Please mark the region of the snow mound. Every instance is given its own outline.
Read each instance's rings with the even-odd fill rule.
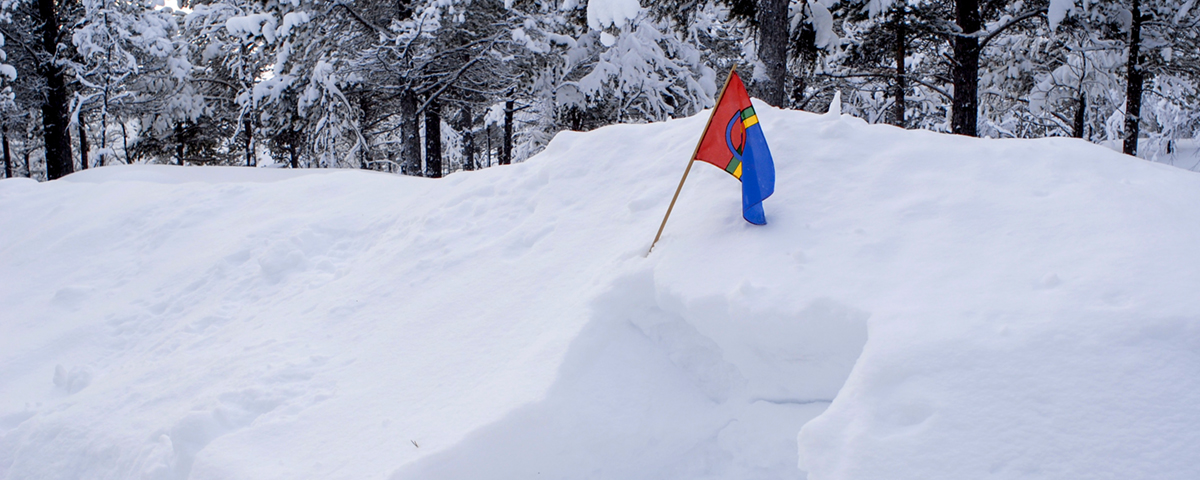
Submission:
[[[861,479],[1200,477],[1192,447],[1200,437],[1200,271],[1200,176],[1073,140],[982,140],[872,126],[848,116],[820,116],[756,106],[777,163],[777,193],[765,203],[769,226],[753,227],[740,219],[740,189],[726,173],[698,164],[653,255],[644,255],[705,118],[560,134],[544,153],[522,164],[430,180],[360,172],[146,166],[102,167],[42,185],[18,179],[0,182],[0,478],[284,479],[561,478]]]

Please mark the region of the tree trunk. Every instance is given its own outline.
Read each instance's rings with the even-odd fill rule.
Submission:
[[[77,125],[79,137],[79,141],[81,161],[80,163],[82,171],[89,168],[89,160],[88,156],[89,150],[87,134],[85,125],[81,119]]]
[[[251,167],[255,166],[254,157],[253,132],[253,125],[250,116],[246,116],[244,119],[245,145],[246,159],[246,166]]]
[[[9,139],[7,135],[7,124],[0,129],[0,137],[2,137],[3,143],[3,154],[4,162],[5,178],[13,178],[11,163],[10,148]]]
[[[425,155],[426,173],[426,177],[439,178],[443,177],[442,166],[441,135],[440,128],[441,123],[440,110],[440,105],[436,99],[428,102],[425,109],[425,123],[424,127],[426,147]]]
[[[952,77],[954,85],[952,113],[952,133],[969,136],[977,136],[977,117],[978,105],[977,100],[979,53],[979,40],[974,34],[978,32],[981,26],[978,0],[956,0],[956,20],[961,32],[954,39],[954,60],[952,68]]]
[[[492,126],[485,123],[485,131],[487,154],[487,162],[486,166],[491,168],[492,164],[493,155],[492,136]]]
[[[1136,156],[1140,131],[1140,110],[1142,99],[1144,76],[1144,72],[1141,65],[1142,59],[1140,54],[1141,30],[1144,18],[1140,9],[1140,0],[1132,0],[1132,21],[1130,29],[1128,44],[1126,110],[1123,152],[1129,155]]]
[[[783,108],[786,101],[787,48],[789,43],[788,0],[757,0],[757,10],[756,14],[758,39],[758,58],[766,68],[767,79],[759,82],[758,88],[761,99],[770,105]]]
[[[365,170],[369,169],[372,164],[374,163],[371,157],[371,150],[370,146],[373,142],[369,133],[365,131],[360,132],[362,148],[358,149],[359,166],[358,168]],[[365,107],[363,109],[359,111],[365,111]]]
[[[101,145],[98,164],[102,167],[105,166],[108,149],[107,146],[107,125],[109,103],[108,88],[106,85],[104,92],[104,101],[101,113],[101,122],[100,137]],[[110,50],[108,56],[111,58],[111,48]]]
[[[416,94],[411,90],[406,89],[401,94],[399,101],[399,107],[401,118],[401,168],[404,175],[421,176],[421,165],[419,137],[419,120],[416,113],[418,108]]]
[[[122,124],[121,125],[123,141],[123,150],[125,158],[125,164],[130,164],[129,158],[128,137],[126,126],[124,120],[118,123]]]
[[[373,135],[368,129],[362,129],[359,133],[359,138],[362,148],[358,149],[359,164],[359,168],[364,170],[376,168],[377,163],[374,161],[372,147],[373,143]],[[358,98],[359,108],[359,113],[364,122],[369,118],[376,118],[375,109],[375,103],[371,97],[365,95]]]
[[[184,130],[182,122],[177,122],[175,128],[177,164],[180,166],[184,165],[185,148],[184,135]]]
[[[907,87],[906,76],[906,66],[905,62],[907,54],[906,50],[907,34],[905,20],[905,4],[899,3],[893,11],[893,24],[895,36],[894,40],[895,44],[894,59],[896,63],[896,69],[893,99],[892,124],[906,129],[905,115],[906,111],[906,91]]]
[[[1084,138],[1085,119],[1087,103],[1085,94],[1081,92],[1077,100],[1077,107],[1074,115],[1072,136],[1075,138]]]
[[[460,121],[459,128],[463,138],[463,169],[471,171],[476,169],[475,160],[475,138],[473,130],[474,120],[470,107],[464,106],[460,113]]]
[[[582,110],[576,106],[571,106],[565,112],[564,116],[569,129],[573,131],[584,131],[584,114]]]
[[[503,147],[499,161],[499,165],[507,165],[511,164],[512,158],[513,115],[514,113],[514,100],[508,100],[505,104],[504,128],[503,132],[504,136],[502,145]]]
[[[33,179],[32,170],[32,166],[30,161],[31,151],[29,147],[30,139],[28,133],[23,143],[23,158],[26,172],[25,177]]]
[[[287,147],[289,153],[290,159],[290,168],[295,169],[299,169],[298,160],[298,154],[294,139],[288,142]],[[294,137],[300,135],[296,132],[292,132]]]
[[[56,5],[54,0],[38,0],[38,8],[42,28],[44,52],[51,57],[38,67],[39,72],[46,81],[46,100],[42,107],[46,166],[48,181],[60,178],[73,172],[73,161],[68,130],[69,123],[67,117],[69,95],[61,67],[55,64],[54,59],[57,55],[57,46],[60,34],[56,14]]]

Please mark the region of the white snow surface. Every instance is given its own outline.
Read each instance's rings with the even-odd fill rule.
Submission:
[[[706,117],[560,134],[543,153],[525,163],[429,180],[358,171],[135,166],[96,168],[41,185],[24,179],[0,180],[0,478],[175,479],[680,479],[817,479],[1200,478],[1200,239],[1200,174],[1124,156],[1076,139],[983,140],[866,124],[852,117],[783,111],[755,104],[778,167],[777,193],[764,204],[770,224],[759,228],[742,221],[737,181],[712,166],[696,164],[658,247],[644,256]]]

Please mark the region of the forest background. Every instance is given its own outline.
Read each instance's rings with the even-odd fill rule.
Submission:
[[[839,91],[842,111],[875,123],[994,138],[1079,137],[1150,159],[1173,152],[1200,132],[1200,9],[1194,0],[563,0],[185,0],[167,7],[161,0],[0,0],[0,105],[4,176],[55,179],[77,170],[122,163],[268,166],[298,168],[358,168],[429,177],[521,161],[540,151],[557,132],[689,116],[711,106],[728,71],[735,66],[751,84],[752,94],[775,106],[823,113]]]

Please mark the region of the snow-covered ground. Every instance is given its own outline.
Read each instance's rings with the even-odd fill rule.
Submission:
[[[756,105],[778,168],[777,193],[764,204],[770,224],[759,228],[742,221],[737,182],[717,169],[697,163],[662,240],[649,257],[644,255],[705,118],[560,134],[545,152],[525,163],[431,180],[355,171],[305,171],[135,166],[93,169],[42,185],[20,179],[0,181],[0,478],[175,479],[798,479],[1121,478],[1200,479],[1200,174],[1127,157],[1078,140],[981,140],[869,125],[850,117],[787,112]]]
[[[1156,162],[1174,166],[1188,170],[1200,172],[1200,140],[1194,139],[1180,139],[1173,142],[1168,146],[1167,142],[1153,141],[1143,138],[1139,143],[1138,156]],[[1122,143],[1118,141],[1102,141],[1101,144],[1115,151],[1122,152]]]
[[[1200,140],[1194,139],[1183,139],[1175,142],[1171,150],[1149,155],[1155,161],[1175,166],[1193,171],[1200,171]]]

